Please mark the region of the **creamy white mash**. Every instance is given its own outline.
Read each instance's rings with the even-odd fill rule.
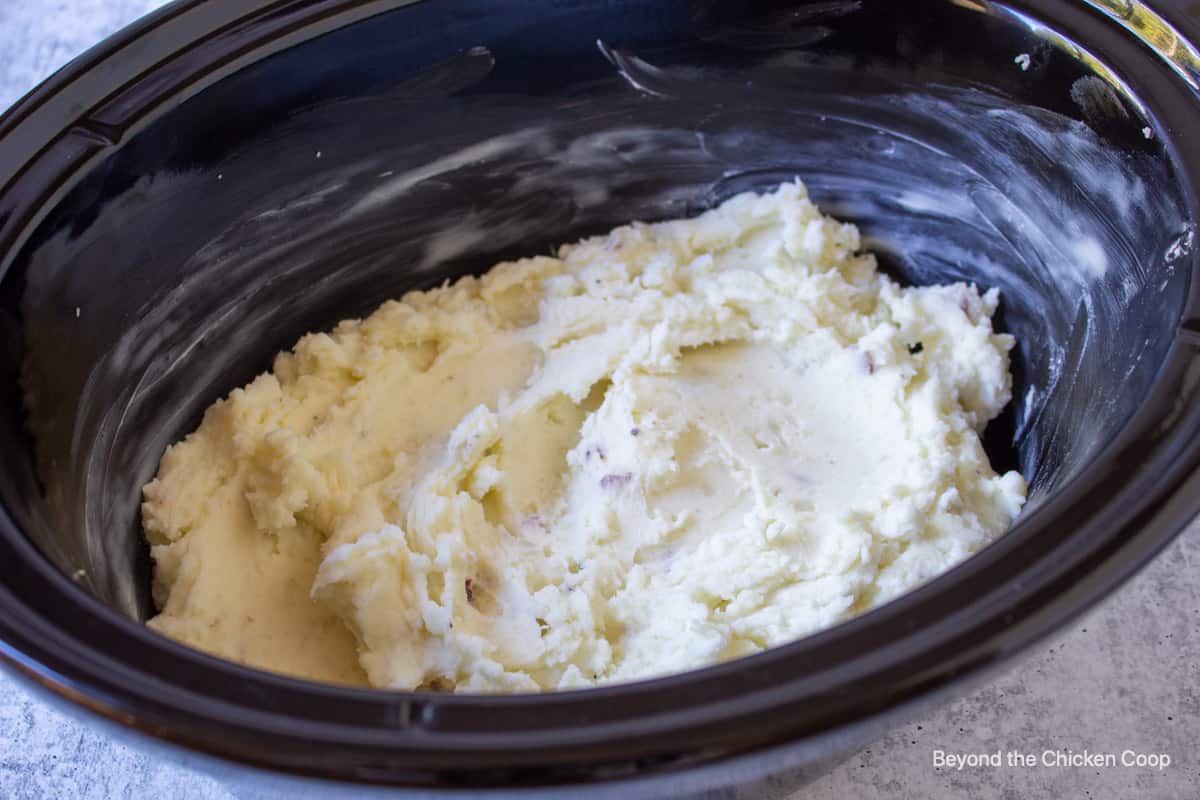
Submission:
[[[492,692],[584,687],[686,670],[782,644],[862,612],[940,573],[1004,532],[1022,507],[1026,486],[1017,472],[995,475],[978,436],[1010,399],[1009,337],[991,329],[998,293],[962,284],[904,289],[879,272],[854,227],[822,216],[797,181],[766,195],[742,194],[694,219],[626,226],[543,256],[498,265],[485,275],[387,302],[368,318],[305,337],[268,372],[208,410],[199,429],[165,453],[157,478],[145,487],[144,524],[155,562],[156,631],[253,666],[318,679],[401,689],[425,687]]]

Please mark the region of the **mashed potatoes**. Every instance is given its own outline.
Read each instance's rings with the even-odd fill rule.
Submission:
[[[401,689],[424,687],[493,692],[582,687],[686,670],[784,643],[857,614],[927,580],[992,540],[1009,526],[1025,499],[1022,476],[992,472],[978,435],[1010,399],[1009,337],[991,330],[998,295],[963,284],[904,289],[877,272],[854,227],[823,217],[797,182],[763,196],[742,194],[695,219],[626,226],[544,256],[498,265],[486,275],[386,303],[372,315],[304,338],[255,381],[209,408],[198,430],[166,452],[157,478],[145,487],[144,524],[156,564],[154,629],[181,641],[254,666],[310,678]]]

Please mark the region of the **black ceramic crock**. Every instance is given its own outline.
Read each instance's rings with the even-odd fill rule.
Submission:
[[[814,770],[930,701],[962,688],[1108,594],[1166,544],[1200,507],[1200,327],[1194,242],[1200,167],[1196,4],[1124,0],[725,2],[180,0],[111,38],[70,64],[0,117],[0,656],[9,668],[74,705],[213,767],[239,765],[262,786],[321,780],[363,787],[564,787],[623,795],[729,784],[783,769]],[[826,210],[858,223],[886,269],[911,283],[969,280],[1002,290],[1002,325],[1016,335],[1014,404],[985,437],[995,467],[1019,467],[1031,483],[1030,502],[1015,528],[976,556],[907,596],[833,629],[756,656],[673,677],[587,691],[502,697],[363,691],[265,674],[182,647],[148,631],[150,564],[139,533],[138,496],[166,445],[194,427],[207,404],[268,366],[271,355],[300,337],[402,293],[628,221],[693,214],[740,190],[762,189],[797,176]]]

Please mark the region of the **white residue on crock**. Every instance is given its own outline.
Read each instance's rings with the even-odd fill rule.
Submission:
[[[335,181],[321,188],[306,192],[274,208],[267,209],[255,215],[252,219],[263,220],[284,215],[302,209],[319,204],[346,187],[346,181]]]
[[[1076,236],[1066,242],[1065,246],[1069,254],[1074,257],[1074,262],[1086,272],[1095,277],[1102,277],[1108,268],[1108,259],[1104,249],[1100,243],[1094,236]]]
[[[529,128],[487,139],[412,169],[400,173],[382,183],[358,201],[347,213],[348,218],[380,206],[398,197],[422,182],[478,162],[485,161],[532,144],[542,135],[539,128]]]
[[[1195,239],[1195,227],[1189,223],[1182,233],[1169,244],[1164,254],[1164,259],[1168,264],[1172,264],[1178,261],[1191,252],[1193,248]]]
[[[632,87],[638,91],[653,97],[667,97],[668,93],[656,87],[657,68],[637,57],[618,49],[611,48],[601,39],[597,39],[596,45],[605,58],[616,68],[619,75]]]
[[[966,217],[976,212],[975,206],[968,196],[948,194],[942,190],[932,191],[915,188],[901,190],[894,199],[900,206],[913,213]]]
[[[479,246],[484,244],[496,233],[473,215],[466,218],[455,221],[446,227],[433,233],[427,240],[422,258],[416,269],[420,271],[425,271],[448,262],[457,257],[467,254]]]

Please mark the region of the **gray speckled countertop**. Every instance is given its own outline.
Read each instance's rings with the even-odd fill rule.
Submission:
[[[777,789],[777,798],[824,800],[882,796],[918,800],[942,797],[1179,799],[1200,796],[1200,544],[1200,524],[1195,524],[1145,571],[1112,598],[983,688],[887,735],[804,789]],[[226,800],[252,796],[158,756],[147,755],[45,705],[0,673],[0,798],[135,798],[160,797]],[[126,23],[162,4],[161,0],[0,0],[0,110],[67,60]],[[935,766],[935,753],[1031,753],[1038,762],[1046,749],[1119,754],[1126,750],[1170,755],[1167,768],[1129,767],[982,766],[960,770]]]

